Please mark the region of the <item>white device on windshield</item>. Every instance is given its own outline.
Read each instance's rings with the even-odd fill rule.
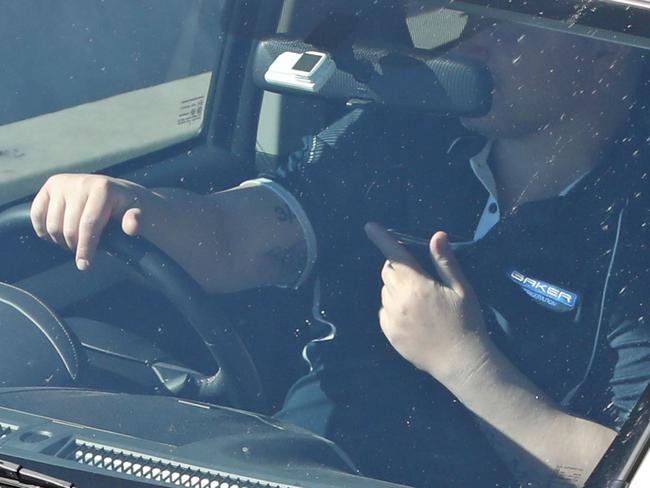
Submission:
[[[300,90],[312,92],[318,92],[321,88],[332,76],[336,68],[336,64],[327,53],[315,51],[308,51],[303,53],[285,52],[279,55],[271,65],[265,74],[265,79],[267,83]]]

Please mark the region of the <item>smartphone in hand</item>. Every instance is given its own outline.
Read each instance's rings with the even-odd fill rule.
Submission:
[[[438,278],[437,272],[433,263],[429,248],[429,243],[433,232],[427,238],[420,235],[395,229],[387,229],[388,233],[397,240],[398,243],[408,248],[410,252],[418,261],[424,270],[437,280]],[[450,246],[454,252],[461,250],[472,244],[471,242],[450,242]]]

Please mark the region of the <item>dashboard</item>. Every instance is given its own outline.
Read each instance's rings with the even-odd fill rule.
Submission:
[[[256,487],[283,488],[306,487],[378,487],[387,488],[399,486],[357,476],[345,455],[331,442],[294,426],[266,417],[238,410],[162,396],[148,396],[59,388],[0,389],[0,457],[19,460],[25,464],[30,462],[80,486],[89,486],[89,475],[142,484],[132,486],[180,486],[204,488],[243,488]]]

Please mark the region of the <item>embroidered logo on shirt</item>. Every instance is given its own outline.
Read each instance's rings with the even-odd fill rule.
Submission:
[[[527,276],[513,269],[509,274],[509,278],[518,285],[532,298],[540,304],[544,306],[559,312],[566,312],[574,309],[578,301],[578,295],[572,292],[555,285]]]

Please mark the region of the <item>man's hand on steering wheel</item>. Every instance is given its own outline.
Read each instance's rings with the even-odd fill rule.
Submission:
[[[50,177],[37,194],[32,203],[30,215],[35,232],[40,238],[52,241],[76,253],[75,260],[78,269],[82,271],[89,267],[95,254],[99,240],[106,225],[111,218],[121,220],[121,227],[126,234],[133,236],[139,234],[142,228],[143,208],[155,201],[163,201],[161,196],[137,184],[124,180],[101,175],[81,174],[60,174]]]
[[[191,231],[179,232],[176,225],[171,233],[169,223],[177,223],[181,219],[200,213],[203,205],[192,205],[192,199],[183,199],[175,213],[170,202],[173,198],[173,189],[169,198],[131,182],[99,175],[63,174],[51,177],[36,196],[27,215],[27,205],[17,206],[0,215],[0,233],[16,233],[30,223],[39,237],[76,252],[77,267],[82,270],[89,266],[98,248],[101,247],[133,267],[167,298],[201,339],[212,356],[213,361],[204,372],[195,374],[188,381],[190,391],[182,393],[201,400],[214,401],[227,400],[229,404],[259,410],[264,408],[264,396],[257,371],[244,345],[214,297],[209,297],[194,277],[173,257],[193,255]],[[121,221],[122,232],[104,232],[110,219]],[[166,248],[171,248],[175,253],[166,254]],[[132,239],[138,233],[143,239]],[[166,246],[156,247],[161,240]]]

